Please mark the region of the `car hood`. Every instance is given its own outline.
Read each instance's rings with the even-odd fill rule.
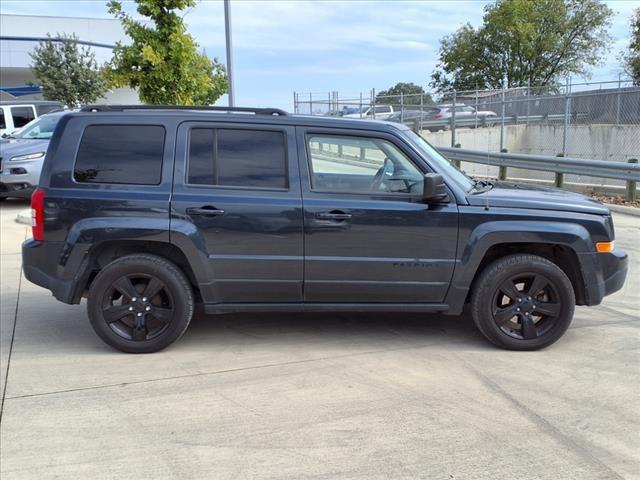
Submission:
[[[0,157],[7,160],[15,156],[41,152],[46,152],[49,143],[49,139],[5,139],[0,145]]]
[[[478,206],[483,206],[487,204],[492,207],[529,208],[528,209],[563,211],[602,215],[609,215],[609,209],[599,202],[580,194],[564,190],[542,186],[507,182],[495,182],[493,188],[482,193],[468,195],[468,200],[471,205]]]

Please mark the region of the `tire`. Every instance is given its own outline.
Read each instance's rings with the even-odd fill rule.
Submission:
[[[543,348],[557,341],[567,330],[573,318],[575,306],[575,297],[572,285],[566,274],[555,264],[545,258],[528,254],[516,254],[501,258],[488,265],[481,273],[474,286],[471,297],[471,311],[474,322],[483,335],[490,341],[499,347],[511,350],[535,350]]]
[[[179,339],[186,330],[192,318],[194,309],[194,298],[192,288],[185,274],[174,264],[161,257],[148,254],[133,254],[116,259],[101,270],[95,278],[90,287],[87,306],[88,315],[92,326],[99,337],[110,346],[127,353],[152,353],[163,349]]]

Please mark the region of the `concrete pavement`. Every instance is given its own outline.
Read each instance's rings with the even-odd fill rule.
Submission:
[[[618,245],[631,253],[632,269],[626,288],[595,308],[578,307],[571,329],[558,343],[540,352],[508,352],[493,348],[477,333],[468,317],[423,316],[412,314],[378,315],[260,315],[198,316],[180,342],[158,354],[137,356],[118,353],[105,346],[92,332],[83,306],[66,306],[21,277],[19,246],[29,229],[12,221],[26,203],[9,201],[0,206],[1,250],[1,365],[4,400],[0,430],[0,477],[6,479],[88,478],[317,479],[599,479],[640,478],[640,340],[638,318],[640,303],[640,223],[636,217],[615,215]]]

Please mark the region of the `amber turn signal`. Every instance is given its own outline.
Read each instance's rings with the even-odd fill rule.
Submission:
[[[613,241],[611,242],[600,242],[596,243],[596,248],[597,252],[602,253],[609,253],[613,251],[614,247],[614,243]]]

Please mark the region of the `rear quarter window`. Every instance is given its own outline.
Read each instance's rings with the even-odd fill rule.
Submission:
[[[91,125],[84,130],[78,151],[74,171],[74,178],[77,182],[90,183],[149,185],[158,185],[161,181],[165,136],[165,130],[163,126],[151,125]]]

